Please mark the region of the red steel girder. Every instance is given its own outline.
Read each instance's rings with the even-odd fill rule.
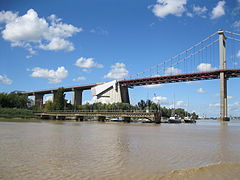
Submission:
[[[218,79],[220,78],[220,74],[221,72],[225,72],[226,78],[240,77],[240,69],[227,69],[225,70],[217,70],[204,72],[190,73],[185,74],[171,75],[159,76],[142,78],[125,80],[119,81],[119,82],[121,85],[130,87],[135,86],[149,85],[156,84],[168,83],[181,82],[190,81],[203,80]]]

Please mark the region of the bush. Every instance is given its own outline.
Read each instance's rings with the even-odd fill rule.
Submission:
[[[33,112],[33,111],[25,109],[9,108],[0,108],[0,117],[5,118],[36,118],[36,117]]]

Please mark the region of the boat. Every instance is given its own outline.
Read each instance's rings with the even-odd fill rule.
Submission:
[[[196,123],[196,121],[197,120],[193,119],[193,117],[188,115],[190,114],[187,113],[187,110],[185,114],[184,121],[186,123]],[[188,103],[187,108],[189,105],[189,100],[188,98]]]
[[[184,122],[187,123],[196,123],[196,120],[191,117],[187,116],[185,117],[184,118]]]
[[[116,122],[121,122],[123,121],[119,118],[112,118],[108,120],[111,120],[109,121]]]
[[[173,116],[172,116],[168,119],[168,123],[181,123],[182,121],[180,117],[176,114]]]
[[[170,118],[168,119],[168,123],[181,123],[182,121],[182,120],[175,112],[175,95],[174,93],[174,97],[173,106],[172,113],[170,114],[172,114]]]
[[[144,123],[151,123],[154,122],[148,119],[142,119],[143,120],[140,122]]]

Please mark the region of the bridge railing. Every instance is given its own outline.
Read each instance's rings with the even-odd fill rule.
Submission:
[[[155,110],[47,110],[49,111],[41,110],[37,110],[33,112],[36,113],[129,113],[127,112],[132,113],[155,113],[159,111]]]

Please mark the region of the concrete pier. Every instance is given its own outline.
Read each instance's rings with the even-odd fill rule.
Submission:
[[[82,105],[82,94],[83,90],[79,89],[74,89],[74,101],[73,99],[74,103],[75,106]]]
[[[36,106],[42,107],[43,105],[43,98],[44,94],[40,93],[36,93],[34,94],[35,96],[35,101],[34,99],[35,103],[35,107]]]
[[[223,121],[229,121],[228,112],[227,113],[228,108],[227,103],[227,79],[225,75],[225,72],[220,72],[220,119]],[[218,31],[219,37],[219,52],[220,64],[220,68],[221,70],[225,70],[226,68],[226,38],[223,30],[219,30],[221,31]]]
[[[77,105],[81,105],[82,103],[82,92],[85,90],[90,90],[91,88],[101,84],[103,83],[95,83],[93,84],[82,85],[76,86],[66,87],[62,87],[64,90],[64,92],[74,92],[74,95],[73,100],[76,104]],[[55,88],[51,89],[47,89],[38,91],[33,91],[23,92],[21,93],[30,96],[35,96],[35,101],[34,99],[35,105],[42,107],[43,105],[43,96],[47,94],[53,94],[53,100],[54,102],[54,98],[55,94],[59,88]]]
[[[125,103],[129,103],[130,105],[130,100],[129,96],[128,87],[124,86],[123,86],[118,83],[119,89],[120,87],[121,98],[121,102]]]
[[[123,86],[115,80],[109,82],[107,82],[91,88],[92,94],[92,95],[96,97],[96,102],[107,103],[130,103],[129,97],[128,88],[127,86]]]

